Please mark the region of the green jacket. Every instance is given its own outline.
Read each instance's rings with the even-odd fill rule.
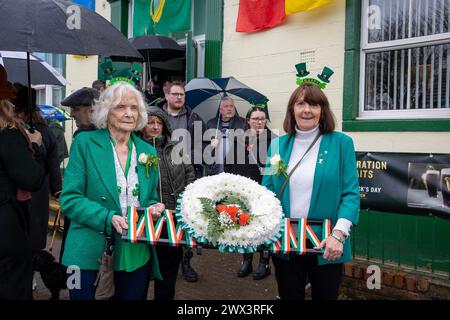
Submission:
[[[315,220],[331,219],[333,225],[341,218],[346,218],[356,225],[358,221],[360,204],[359,185],[354,147],[352,139],[343,133],[333,132],[322,136],[319,152],[314,175],[314,180],[308,219]],[[287,168],[293,147],[295,135],[284,135],[272,141],[268,154],[268,159],[279,153]],[[285,179],[284,175],[264,175],[262,184],[277,195],[281,188]],[[352,260],[350,237],[345,241],[343,255],[340,259],[333,261],[326,261],[321,254],[318,258],[319,265],[334,263],[343,263]],[[290,187],[288,182],[280,200],[286,217],[290,217]],[[311,225],[320,240],[322,233],[322,226]],[[267,161],[267,168],[270,168],[270,161]]]
[[[121,215],[120,205],[114,161],[113,151],[108,129],[80,133],[72,143],[69,162],[65,173],[62,193],[60,199],[61,211],[72,221],[67,237],[62,263],[67,266],[76,265],[83,270],[98,270],[99,266],[98,260],[104,251],[105,239],[104,231],[115,236],[115,270],[119,270],[122,245],[121,235],[116,232],[111,223],[113,215]],[[157,193],[158,175],[157,170],[153,169],[147,178],[145,167],[138,162],[137,169],[140,187],[139,203],[142,207],[146,207],[157,202]],[[132,251],[137,251],[142,258],[141,267],[153,256],[153,268],[156,278],[161,278],[154,247],[143,243],[134,244],[126,243],[127,246],[132,245]],[[133,133],[132,137],[136,150],[137,158],[142,152],[156,156],[156,150]]]

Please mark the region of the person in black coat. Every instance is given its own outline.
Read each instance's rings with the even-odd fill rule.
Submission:
[[[228,156],[224,167],[224,172],[241,175],[249,178],[259,183],[262,183],[262,173],[266,163],[267,151],[270,145],[271,140],[277,136],[269,130],[266,125],[267,122],[265,108],[264,106],[257,105],[249,109],[245,120],[246,124],[245,128],[246,132],[244,136],[237,136],[234,140],[234,150],[231,160]],[[259,263],[257,268],[253,275],[254,280],[262,279],[270,274],[269,261],[269,257],[268,252],[261,251]],[[253,253],[245,253],[242,264],[238,272],[238,277],[244,277],[253,271],[252,263]]]
[[[175,149],[177,142],[171,141],[172,131],[167,114],[160,108],[155,106],[151,106],[147,108],[148,120],[148,124],[142,131],[144,140],[156,148],[159,161],[160,186],[159,201],[164,203],[165,207],[175,213],[179,194],[183,192],[186,186],[195,180],[194,167],[189,163],[185,163],[181,161],[186,156],[181,149],[177,153]],[[180,247],[174,247],[162,245],[155,246],[161,274],[163,278],[162,280],[155,279],[154,290],[154,300],[173,300],[175,295],[175,289],[178,270],[183,257],[183,249]],[[167,229],[163,227],[161,238],[168,238]]]
[[[61,101],[61,105],[70,107],[71,111],[71,117],[76,121],[77,130],[72,134],[74,139],[79,133],[87,131],[93,131],[97,129],[93,124],[90,117],[92,110],[92,106],[95,100],[98,100],[100,96],[100,90],[104,84],[101,80],[97,80],[92,84],[93,88],[84,87],[77,90],[72,93]],[[61,212],[64,216],[64,226],[60,252],[60,261],[62,261],[67,235],[70,228],[71,220]]]
[[[30,230],[30,238],[32,242],[32,249],[34,253],[46,248],[49,213],[49,207],[50,193],[54,198],[59,199],[62,187],[62,183],[59,158],[59,153],[56,139],[51,130],[41,115],[39,110],[36,105],[36,91],[32,88],[32,113],[33,127],[41,133],[45,152],[45,156],[46,172],[48,172],[43,184],[40,189],[32,194],[31,205]],[[14,112],[16,117],[22,120],[25,125],[29,125],[30,118],[30,114],[28,98],[28,87],[19,84],[15,84],[17,91],[17,97],[11,102],[15,105]]]
[[[238,129],[245,130],[245,120],[237,114],[237,111],[233,99],[228,96],[224,96],[221,100],[217,116],[214,118],[208,121],[206,125],[207,129],[215,129],[216,131],[215,137],[211,141],[211,145],[214,149],[213,156],[216,162],[208,167],[208,175],[214,175],[225,171],[224,163],[228,155],[229,149],[232,141],[229,138],[231,129],[236,133]]]
[[[6,81],[6,72],[0,65],[0,300],[15,300],[32,299],[32,279],[33,275],[31,245],[29,235],[30,214],[28,208],[26,199],[30,199],[30,191],[38,190],[43,182],[45,174],[43,153],[39,146],[42,142],[42,138],[38,130],[32,134],[24,130],[13,118],[12,104],[7,99],[13,99],[15,90],[13,86]]]

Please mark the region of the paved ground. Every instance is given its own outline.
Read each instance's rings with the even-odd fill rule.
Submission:
[[[194,255],[192,261],[192,265],[199,274],[199,281],[195,283],[188,283],[181,278],[181,270],[179,273],[176,289],[176,300],[201,300],[220,299],[226,300],[230,299],[235,300],[274,300],[277,294],[277,289],[275,279],[273,273],[265,279],[256,281],[251,278],[251,275],[243,279],[236,276],[237,271],[239,268],[242,256],[238,254],[224,254],[212,249],[203,249],[201,255]],[[35,300],[47,300],[50,296],[49,292],[42,282],[38,273],[35,277],[37,285],[34,295]],[[55,240],[52,251],[55,257],[59,258],[59,253],[61,241],[59,234]],[[61,292],[60,300],[65,300],[69,299],[68,292],[69,291],[65,290]],[[148,295],[148,299],[153,299],[153,282],[151,282]],[[254,257],[254,268],[256,268],[259,256],[256,254]],[[48,243],[50,246],[50,237]]]

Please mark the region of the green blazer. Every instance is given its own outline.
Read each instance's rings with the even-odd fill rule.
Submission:
[[[308,219],[315,220],[331,219],[333,225],[341,218],[346,218],[356,225],[358,221],[360,204],[359,187],[355,152],[352,138],[340,132],[332,132],[322,136],[314,175],[314,179]],[[289,134],[273,140],[268,152],[268,159],[279,153],[287,168],[293,147],[295,135]],[[282,174],[276,175],[265,174],[263,178],[262,184],[277,195],[282,187],[285,178]],[[345,241],[343,255],[340,259],[333,261],[326,261],[321,254],[318,258],[319,265],[346,262],[352,260],[350,237]],[[280,201],[286,217],[290,217],[290,185],[288,182]],[[322,227],[313,225],[312,228],[320,240],[322,233]],[[270,161],[267,161],[266,169],[270,169]]]
[[[62,263],[67,266],[72,265],[77,265],[83,270],[99,270],[98,260],[104,251],[105,239],[104,231],[115,236],[115,270],[119,270],[122,244],[121,235],[116,232],[111,223],[113,215],[121,215],[121,212],[113,152],[108,129],[78,133],[71,146],[69,163],[65,172],[62,192],[60,198],[60,202],[62,213],[71,219],[71,225],[67,236]],[[141,206],[146,207],[157,202],[158,170],[150,170],[150,176],[146,176],[145,166],[137,164],[137,170],[140,187],[139,201]],[[157,278],[161,278],[154,247],[146,244],[133,244],[132,250],[137,250],[143,258],[141,267],[152,257],[153,269]],[[142,152],[156,156],[156,150],[133,133],[132,137],[136,150],[137,158]]]

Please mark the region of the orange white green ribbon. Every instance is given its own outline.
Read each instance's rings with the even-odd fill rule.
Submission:
[[[163,214],[166,219],[168,235],[169,244],[172,246],[178,246],[178,240],[177,233],[172,213],[170,210],[166,209]]]
[[[291,250],[291,243],[292,245],[292,249],[296,250],[298,246],[297,238],[296,237],[292,227],[290,223],[290,219],[289,218],[285,218],[285,225],[283,237],[283,251],[285,254],[290,252]]]

